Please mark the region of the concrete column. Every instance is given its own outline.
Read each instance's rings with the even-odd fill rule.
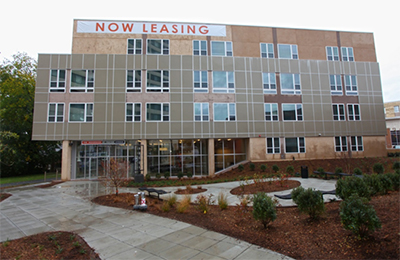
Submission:
[[[140,157],[144,160],[141,163],[142,166],[141,166],[143,170],[143,175],[146,176],[147,174],[147,140],[141,140],[141,145],[143,145],[143,148],[141,152],[142,156]]]
[[[214,144],[214,139],[208,139],[208,162],[209,176],[213,176],[215,173],[215,154],[214,149],[215,151]]]
[[[70,180],[71,178],[71,160],[72,150],[72,146],[69,145],[70,141],[66,140],[65,139],[62,143],[62,160],[61,175],[61,179],[64,181]]]

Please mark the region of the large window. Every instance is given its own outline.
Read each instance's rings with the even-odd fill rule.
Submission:
[[[94,70],[72,70],[71,73],[71,86],[70,91],[73,92],[93,92],[94,86]]]
[[[344,78],[345,78],[345,82],[346,94],[349,95],[358,95],[357,80],[355,75],[345,75]]]
[[[264,58],[274,58],[274,45],[271,43],[262,43],[260,44],[261,52],[261,57]]]
[[[69,121],[72,122],[92,122],[93,120],[93,103],[70,103],[69,112]]]
[[[126,87],[127,92],[140,92],[141,90],[141,70],[127,70]]]
[[[305,141],[304,137],[295,137],[293,138],[285,138],[285,149],[286,153],[305,153]]]
[[[265,116],[265,120],[268,121],[278,121],[278,104],[276,103],[266,103],[264,104]]]
[[[147,92],[169,92],[169,71],[167,70],[148,70],[147,73],[147,89],[146,87]]]
[[[234,165],[246,160],[246,143],[244,139],[214,139],[215,166],[215,172],[216,172]]]
[[[207,41],[201,40],[194,40],[193,43],[193,55],[198,56],[206,56],[207,54]]]
[[[297,45],[282,44],[278,44],[278,56],[279,58],[288,59],[298,59],[298,54]]]
[[[302,105],[303,104],[282,104],[282,108],[283,118],[284,121],[301,121],[303,120]]]
[[[206,71],[194,71],[193,74],[193,80],[194,88],[194,92],[208,92],[208,72]]]
[[[195,121],[209,121],[209,104],[207,103],[194,103],[194,115]]]
[[[168,55],[169,53],[169,40],[155,39],[148,39],[147,42],[147,54],[159,54]]]
[[[353,121],[357,121],[361,120],[360,116],[360,112],[359,105],[357,104],[349,104],[347,105],[348,109],[348,120]]]
[[[333,120],[338,121],[344,121],[345,119],[345,113],[344,104],[334,104],[332,105],[333,113]]]
[[[363,151],[363,145],[362,136],[351,136],[350,141],[351,139],[351,150],[354,151]]]
[[[236,119],[236,104],[232,103],[214,103],[213,109],[214,115],[214,121],[235,121]]]
[[[263,87],[263,93],[266,94],[276,94],[276,77],[275,73],[262,73]]]
[[[286,74],[282,73],[280,77],[281,81],[281,94],[301,94],[300,75],[298,74]]]
[[[339,54],[338,47],[335,47],[327,46],[326,49],[327,60],[333,61],[331,60],[338,61],[339,59]]]
[[[213,92],[216,93],[233,93],[235,92],[234,73],[235,72],[229,71],[230,72],[224,71],[213,71]]]
[[[336,136],[335,139],[335,151],[338,152],[343,152],[347,151],[347,137],[345,136]]]
[[[332,96],[333,95],[341,95],[343,94],[342,89],[342,83],[341,76],[339,75],[331,75],[329,76],[330,82],[330,87]]]
[[[211,55],[214,56],[233,56],[232,43],[233,42],[227,41],[212,41],[211,44]]]
[[[65,70],[51,70],[50,79],[50,92],[65,92],[66,77]]]
[[[48,122],[63,122],[64,120],[64,103],[49,103],[48,110]]]
[[[146,106],[146,120],[149,121],[161,121],[159,122],[165,121],[169,121],[169,104],[167,103],[147,103]]]
[[[141,103],[127,103],[126,106],[126,121],[129,122],[140,122],[141,120]]]
[[[394,130],[390,131],[391,136],[392,148],[396,148],[396,146],[400,146],[400,130]]]
[[[142,39],[128,39],[127,53],[130,54],[142,54]]]
[[[268,154],[279,154],[280,152],[280,141],[279,137],[275,137],[271,138],[266,138],[266,144],[267,142],[266,150]]]
[[[345,61],[354,61],[354,59],[353,48],[351,47],[343,47],[341,48],[342,56],[342,60]]]

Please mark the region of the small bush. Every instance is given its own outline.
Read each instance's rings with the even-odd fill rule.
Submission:
[[[362,175],[362,170],[360,168],[356,167],[355,169],[354,167],[353,174],[356,175]]]
[[[371,196],[373,196],[379,194],[384,194],[384,189],[380,179],[377,174],[374,174],[370,175],[365,175],[363,179],[363,180],[370,189]]]
[[[228,207],[227,196],[227,195],[221,192],[220,192],[218,196],[218,204],[221,210],[223,210],[227,208]]]
[[[293,197],[292,198],[293,200],[298,206],[299,211],[305,213],[309,215],[310,219],[315,219],[320,216],[324,211],[325,213],[325,206],[322,194],[320,191],[313,190],[312,188],[308,188],[308,189],[301,191],[301,190]]]
[[[241,164],[239,164],[238,169],[240,172],[244,170],[244,166]]]
[[[169,201],[164,201],[161,207],[161,210],[164,212],[169,212],[171,207],[168,202]]]
[[[378,177],[382,185],[383,190],[383,194],[385,194],[389,191],[390,191],[394,190],[393,183],[390,177],[386,174],[380,174],[382,175],[378,175]]]
[[[254,163],[250,163],[249,166],[250,170],[253,171],[255,170],[255,164]]]
[[[267,168],[267,166],[263,164],[260,166],[261,171],[265,172]]]
[[[383,174],[384,172],[384,167],[382,163],[375,163],[373,166],[373,171],[378,174]]]
[[[156,178],[159,179],[160,179],[161,175],[161,173],[157,172],[155,175]]]
[[[298,187],[292,190],[291,195],[293,201],[297,200],[297,199],[300,193],[301,194],[303,191],[304,193],[304,188],[301,186]]]
[[[275,164],[272,166],[272,170],[276,173],[279,171],[279,167]]]
[[[150,181],[151,179],[151,175],[150,174],[146,174],[145,177],[146,181]]]
[[[356,194],[352,194],[348,199],[341,202],[340,207],[340,214],[341,222],[344,228],[351,231],[355,234],[360,237],[365,237],[367,234],[372,232],[381,227],[381,223],[373,207],[367,204],[367,199],[360,197]]]
[[[355,193],[359,195],[360,197],[364,197],[370,200],[370,189],[366,183],[365,181],[364,181],[360,178],[352,176],[341,179],[339,179],[336,184],[336,195],[343,200],[345,200],[351,196],[351,194]]]
[[[164,178],[168,180],[170,177],[170,171],[169,173],[168,171],[164,173]]]
[[[260,192],[256,194],[255,193],[253,200],[253,215],[254,219],[261,221],[261,222],[264,226],[264,228],[266,228],[268,224],[276,219],[276,202],[275,202],[268,196],[264,193]]]
[[[167,200],[168,205],[171,207],[172,207],[176,204],[177,198],[177,197],[174,193],[172,196],[171,194]]]
[[[293,166],[289,165],[288,167],[287,165],[286,172],[291,175],[292,174],[293,174],[295,170]]]
[[[323,168],[321,167],[320,166],[317,170],[318,173],[323,174],[325,172]]]
[[[182,173],[181,171],[177,173],[177,176],[179,180],[183,178],[184,176],[183,171]]]
[[[400,173],[398,172],[394,173],[389,173],[385,175],[391,180],[393,189],[397,191],[400,189]]]
[[[400,168],[400,161],[395,161],[392,166],[392,169],[395,170],[399,170]]]
[[[191,196],[189,195],[185,195],[183,199],[179,202],[176,208],[177,212],[180,213],[185,213],[190,206],[191,200]]]
[[[336,167],[335,169],[335,173],[338,174],[339,173],[343,173],[343,169],[340,167]]]
[[[214,200],[212,200],[213,194],[210,194],[208,197],[204,195],[201,194],[196,197],[195,203],[198,204],[198,209],[205,214],[208,212],[209,212],[210,207],[208,207],[214,203]]]
[[[188,170],[187,174],[186,174],[189,179],[191,179],[193,177],[193,173],[189,171]]]

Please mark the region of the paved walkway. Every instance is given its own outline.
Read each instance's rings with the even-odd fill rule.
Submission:
[[[49,231],[74,231],[83,237],[100,255],[101,259],[290,259],[290,258],[266,249],[211,231],[178,221],[139,212],[97,205],[90,202],[91,198],[105,193],[104,187],[98,182],[92,181],[71,181],[45,189],[35,188],[31,186],[6,189],[12,196],[0,203],[0,241],[10,240],[38,233]],[[305,180],[299,179],[305,188],[309,186],[320,189],[334,189],[335,182],[311,179]],[[208,189],[207,193],[217,194],[222,191],[228,194],[231,188],[238,186],[238,183],[220,183],[220,184],[201,185]],[[229,196],[229,203],[235,205],[238,201],[236,196]],[[135,188],[127,188],[120,191],[137,192]],[[178,188],[170,187],[164,189],[172,191]],[[281,202],[290,205],[291,200]],[[289,191],[281,193],[286,195]]]

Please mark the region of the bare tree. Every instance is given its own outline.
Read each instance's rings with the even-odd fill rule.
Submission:
[[[115,187],[115,193],[117,197],[118,195],[119,189],[126,180],[128,165],[126,161],[122,160],[118,160],[114,158],[110,158],[109,161],[105,161],[101,162],[101,164],[104,170],[104,175],[101,179],[101,182],[107,187]]]

